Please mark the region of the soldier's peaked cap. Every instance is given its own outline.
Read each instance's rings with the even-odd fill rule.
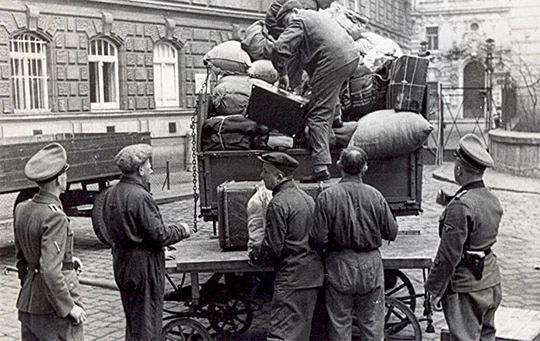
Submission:
[[[24,171],[25,175],[29,180],[37,182],[45,182],[52,179],[68,169],[69,165],[67,162],[67,154],[63,146],[58,143],[51,143],[44,147],[31,157],[27,163],[26,163]]]
[[[469,133],[462,137],[459,141],[459,148],[456,153],[458,158],[459,158],[466,163],[475,168],[482,170],[493,166],[493,160],[481,139],[475,134]]]
[[[297,160],[285,153],[279,152],[271,152],[262,155],[257,158],[260,160],[269,163],[287,175],[291,174],[295,171],[299,164]]]

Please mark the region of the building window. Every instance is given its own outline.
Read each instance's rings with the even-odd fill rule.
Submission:
[[[119,109],[118,88],[118,55],[116,47],[110,42],[104,39],[95,39],[90,42],[89,53],[88,57],[90,70],[90,91],[91,105],[92,109]]]
[[[163,42],[158,42],[154,48],[153,64],[154,66],[154,92],[156,107],[179,107],[179,102],[178,60],[177,51],[171,44]]]
[[[439,48],[439,32],[438,27],[426,27],[426,40],[428,43],[428,49],[433,51],[434,50],[438,50]]]
[[[10,42],[10,57],[13,103],[15,111],[40,111],[49,110],[48,93],[47,58],[47,42],[34,35],[25,33],[14,37]]]

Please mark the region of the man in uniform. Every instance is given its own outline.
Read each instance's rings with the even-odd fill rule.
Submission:
[[[467,134],[460,140],[454,167],[454,178],[461,187],[456,193],[444,211],[439,221],[440,244],[432,267],[425,285],[425,290],[433,296],[432,303],[436,309],[441,302],[452,340],[495,340],[494,316],[502,298],[500,283],[501,279],[496,257],[490,248],[495,244],[503,211],[499,201],[485,186],[483,180],[484,169],[493,165],[493,161],[480,139],[475,134]]]
[[[379,191],[363,182],[362,178],[367,169],[367,153],[358,147],[348,147],[342,151],[338,165],[343,176],[340,182],[321,192],[316,200],[315,221],[310,236],[312,243],[317,250],[325,252],[326,276],[325,291],[326,305],[330,322],[329,333],[329,340],[351,340],[353,315],[357,317],[361,340],[384,340],[384,276],[382,258],[379,250],[383,239],[393,241],[397,234],[398,226],[386,200]]]
[[[262,257],[274,263],[276,274],[274,284],[274,295],[272,300],[271,317],[267,340],[308,340],[310,336],[311,323],[319,290],[323,283],[323,267],[321,257],[309,246],[309,231],[313,224],[313,218],[314,200],[302,190],[295,185],[292,174],[298,166],[298,161],[287,154],[279,152],[271,152],[258,157],[263,163],[261,175],[266,187],[273,192],[273,198],[267,206],[265,235],[262,246]]]
[[[277,16],[278,23],[282,23],[286,28],[274,45],[271,59],[274,66],[280,75],[279,86],[286,89],[289,87],[289,64],[294,63],[299,63],[310,77],[311,91],[310,101],[308,106],[307,125],[309,129],[309,140],[313,165],[313,175],[300,181],[318,181],[330,179],[328,167],[332,162],[330,153],[329,142],[331,134],[331,128],[335,119],[334,114],[337,110],[341,88],[354,72],[360,58],[351,36],[341,26],[324,13],[308,10],[303,10],[301,3],[296,0],[289,0],[282,7]]]
[[[37,183],[40,191],[30,200],[22,202],[16,206],[14,217],[14,230],[17,266],[22,287],[17,301],[18,315],[21,325],[21,340],[83,340],[83,323],[86,319],[86,314],[83,308],[78,279],[75,267],[81,268],[82,264],[73,255],[73,232],[69,226],[69,220],[64,212],[59,196],[67,189],[67,177],[66,172],[69,167],[65,150],[59,143],[51,143],[32,156],[26,165],[24,171],[27,178]]]
[[[115,156],[114,161],[122,172],[121,180],[106,191],[103,215],[107,230],[113,242],[112,253],[115,280],[119,288],[126,319],[126,340],[161,340],[165,271],[165,256],[164,247],[176,243],[190,235],[190,230],[184,223],[179,227],[172,225],[168,226],[164,224],[159,209],[148,188],[153,171],[150,161],[153,149],[147,144],[137,144],[125,147]]]

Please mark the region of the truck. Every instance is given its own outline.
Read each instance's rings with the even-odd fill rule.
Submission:
[[[68,172],[68,188],[60,198],[67,216],[76,216],[91,217],[94,231],[99,240],[106,245],[110,245],[101,216],[101,211],[104,192],[110,185],[112,181],[120,178],[121,173],[113,161],[115,155],[124,147],[131,144],[144,143],[151,144],[150,132],[127,132],[125,133],[66,133],[0,138],[0,194],[18,193],[13,205],[13,210],[19,202],[32,198],[38,190],[37,184],[27,179],[24,174],[24,169],[27,162],[34,154],[46,145],[53,142],[59,143],[66,149],[68,161],[70,168]]]

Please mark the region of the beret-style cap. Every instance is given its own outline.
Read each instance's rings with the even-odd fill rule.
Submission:
[[[264,162],[270,163],[278,169],[283,172],[287,175],[291,174],[295,171],[299,164],[297,160],[285,153],[279,152],[272,152],[261,155],[257,158]]]
[[[285,15],[292,11],[294,9],[300,9],[304,8],[303,4],[298,0],[288,0],[288,1],[284,3],[278,12],[276,16],[276,21],[278,25],[282,25],[282,20],[284,19]]]
[[[150,145],[146,144],[136,144],[127,146],[118,152],[114,159],[116,165],[123,173],[127,173],[134,172],[152,156],[152,149]]]
[[[477,135],[470,133],[462,137],[459,141],[459,148],[455,155],[467,164],[473,167],[478,169],[483,170],[488,167],[493,167],[493,160],[482,141]]]
[[[24,170],[26,177],[30,180],[37,182],[44,182],[52,179],[68,169],[70,167],[67,163],[67,154],[63,146],[58,143],[51,143],[42,148],[42,149],[32,156],[26,164]]]

